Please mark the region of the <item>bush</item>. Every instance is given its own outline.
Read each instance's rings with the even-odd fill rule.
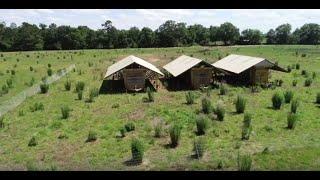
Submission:
[[[305,75],[303,76],[307,75],[307,71],[306,70],[302,70],[301,73],[301,75]]]
[[[286,103],[290,103],[294,95],[295,94],[291,91],[289,90],[285,92],[284,95],[284,102]]]
[[[93,131],[90,131],[87,138],[86,142],[92,142],[97,140],[97,133]]]
[[[249,154],[247,155],[240,156],[240,154],[238,154],[238,170],[241,171],[250,171],[252,164],[252,160],[250,155]]]
[[[208,127],[208,122],[206,118],[202,116],[200,118],[199,116],[196,120],[197,134],[200,135],[204,135],[206,130]]]
[[[157,123],[154,128],[155,133],[154,136],[158,138],[162,136],[163,127],[161,123]]]
[[[206,145],[205,142],[204,138],[196,138],[194,141],[194,145],[193,150],[195,155],[199,160],[202,156],[203,158],[203,155],[206,149],[204,148],[206,148],[205,145]]]
[[[48,76],[52,76],[52,72],[53,72],[51,68],[50,67],[47,71]]]
[[[320,91],[318,94],[317,92],[316,99],[316,103],[319,104],[320,104]]]
[[[15,75],[16,71],[15,73],[15,70],[11,70],[11,75]]]
[[[283,98],[282,94],[281,94],[278,92],[274,94],[272,98],[272,104],[274,109],[280,109],[283,102]]]
[[[76,83],[76,92],[83,91],[85,86],[85,83],[81,81],[80,81]]]
[[[154,94],[152,90],[148,87],[147,86],[147,90],[148,100],[150,102],[154,102]]]
[[[312,78],[315,79],[316,77],[316,72],[313,72],[312,74]]]
[[[299,107],[299,103],[298,99],[294,99],[293,101],[292,99],[291,106],[291,113],[296,113],[297,111],[298,105]]]
[[[67,106],[65,105],[61,107],[62,120],[63,119],[67,119],[69,117],[71,109]]]
[[[211,101],[207,98],[203,98],[202,101],[202,109],[203,113],[208,114],[211,112],[212,108]]]
[[[4,123],[4,117],[2,116],[0,116],[0,128],[4,128],[5,124]]]
[[[220,88],[220,95],[226,95],[227,91],[227,88],[223,85],[221,85]]]
[[[312,79],[311,78],[307,78],[305,81],[305,84],[303,84],[307,87],[311,85],[312,83]]]
[[[78,100],[82,100],[83,96],[83,91],[79,91],[77,92],[78,98]]]
[[[181,127],[179,125],[175,124],[170,128],[169,132],[171,141],[171,147],[173,147],[173,148],[178,146],[181,135]]]
[[[290,72],[292,71],[290,70],[292,70],[290,65],[287,66],[287,71]]]
[[[36,137],[32,137],[29,141],[28,145],[29,147],[34,146],[36,146],[38,144],[35,138]]]
[[[65,89],[65,90],[70,91],[71,87],[71,81],[68,79],[65,83],[64,85]]]
[[[135,130],[135,126],[133,122],[128,122],[130,123],[125,124],[125,126],[124,126],[127,132],[134,131]]]
[[[246,99],[241,96],[238,95],[236,100],[235,102],[236,112],[239,113],[243,113],[245,109],[246,103]]]
[[[49,68],[51,68],[51,64],[49,62],[48,67]]]
[[[9,88],[13,88],[13,83],[12,79],[8,79],[7,78],[6,83],[8,87]]]
[[[49,88],[49,84],[45,83],[41,83],[43,84],[40,84],[40,89],[42,94],[44,94],[48,92]]]
[[[298,115],[295,113],[289,113],[287,117],[287,128],[290,129],[294,129],[296,125],[296,123],[298,120]]]
[[[30,106],[30,111],[33,112],[41,110],[44,110],[44,106],[43,103],[39,102],[41,103],[36,102],[33,106]]]
[[[292,81],[292,86],[296,87],[294,86],[296,86],[298,81],[295,79]]]
[[[190,91],[186,93],[186,100],[187,104],[190,104],[188,105],[193,104],[194,104],[194,101],[195,97],[193,92]]]
[[[31,71],[33,71],[34,70],[32,66],[30,66],[29,69]]]
[[[296,65],[296,69],[299,70],[300,68],[300,64],[298,62]]]
[[[138,164],[142,163],[144,153],[144,149],[143,145],[141,141],[137,139],[133,139],[131,143],[131,147],[132,159],[135,163],[140,163]]]
[[[9,92],[9,88],[5,83],[2,87],[1,92],[1,94],[7,94]]]
[[[216,109],[215,110],[215,114],[217,115],[217,119],[220,121],[223,121],[224,119],[225,114],[225,110],[223,106],[221,105],[217,105]]]
[[[120,130],[121,137],[125,137],[125,133],[127,132],[126,129],[127,128],[121,127]]]
[[[245,113],[243,122],[242,133],[242,140],[248,140],[250,136],[252,130],[251,121],[252,117],[251,114],[247,113]]]

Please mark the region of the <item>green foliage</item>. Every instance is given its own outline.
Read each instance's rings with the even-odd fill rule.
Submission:
[[[246,104],[246,99],[239,95],[238,95],[236,100],[235,102],[236,112],[239,113],[244,113],[245,108]]]
[[[142,163],[143,158],[144,154],[144,150],[143,143],[138,139],[133,139],[131,143],[131,147],[132,159],[135,163]]]
[[[181,135],[181,131],[182,127],[180,125],[176,124],[172,125],[169,131],[171,142],[171,147],[175,148],[176,147],[178,146],[180,139]]]
[[[67,119],[70,115],[70,113],[71,109],[67,106],[65,105],[61,107],[62,120],[63,119]]]
[[[5,83],[2,87],[0,94],[3,95],[8,93],[9,92],[9,88]]]
[[[312,75],[312,79],[315,79],[316,77],[316,72],[313,72]]]
[[[125,127],[121,127],[120,130],[121,137],[125,137],[126,132],[127,132]]]
[[[33,71],[34,70],[32,66],[30,66],[29,69],[31,71]]]
[[[206,145],[205,140],[203,137],[198,137],[200,138],[196,138],[194,141],[193,152],[194,150],[194,154],[199,160],[202,156],[203,158],[203,155],[206,149]]]
[[[34,105],[29,107],[30,111],[33,112],[41,110],[44,110],[44,106],[43,103],[39,102],[41,103],[36,102]]]
[[[205,97],[206,98],[203,98],[201,102],[202,102],[202,111],[203,113],[208,114],[212,111],[212,107],[210,99],[209,99]]]
[[[299,103],[298,99],[294,99],[293,101],[292,99],[291,106],[291,113],[296,113],[297,111],[298,105],[299,107]]]
[[[47,66],[49,67],[47,68],[51,68],[51,64],[49,62]]]
[[[316,103],[319,104],[320,104],[320,92],[318,92],[316,96]]]
[[[163,127],[162,123],[157,123],[154,128],[155,133],[154,136],[158,138],[160,138],[162,135]]]
[[[119,108],[120,107],[119,103],[116,103],[112,105],[111,108]]]
[[[204,135],[206,130],[208,127],[208,123],[207,119],[203,116],[201,116],[196,119],[197,134],[200,135]]]
[[[52,74],[53,72],[51,68],[50,67],[47,71],[48,76],[52,76]]]
[[[83,90],[82,92],[81,90],[77,92],[78,100],[82,100],[83,96]]]
[[[11,70],[11,75],[15,75],[16,71],[15,73],[15,70]]]
[[[294,129],[298,120],[299,120],[299,117],[297,113],[289,113],[287,117],[287,128],[290,129]]]
[[[243,124],[242,129],[242,140],[248,140],[250,136],[252,130],[251,121],[252,117],[251,114],[247,113],[245,113],[244,116]]]
[[[311,86],[312,82],[312,79],[311,78],[307,78],[305,81],[304,85],[307,87]]]
[[[89,132],[86,142],[92,142],[97,140],[97,133],[94,131],[89,131]]]
[[[284,93],[284,102],[286,103],[290,103],[293,98],[294,94],[292,91],[288,90]]]
[[[71,89],[71,82],[68,78],[67,80],[64,84],[65,90],[70,91]]]
[[[6,83],[8,87],[9,88],[13,88],[13,83],[12,79],[8,79],[7,78]]]
[[[217,105],[217,106],[214,111],[214,112],[217,116],[217,118],[219,121],[223,121],[225,116],[225,110],[223,106],[221,105]]]
[[[99,95],[99,89],[95,88],[92,88],[89,93],[89,97],[88,102],[93,102],[93,99]]]
[[[148,98],[148,102],[154,102],[154,93],[148,86],[146,91],[147,91]]]
[[[35,146],[39,143],[35,140],[37,139],[33,136],[29,141],[28,146],[30,147]]]
[[[226,95],[227,93],[227,88],[223,85],[221,85],[219,89],[220,91],[220,95]]]
[[[186,100],[187,104],[190,104],[188,105],[193,104],[194,104],[195,96],[193,92],[190,91],[186,93]]]
[[[4,128],[5,126],[4,120],[4,116],[0,116],[0,129]]]
[[[298,62],[295,67],[295,69],[299,70],[300,68],[300,64]]]
[[[127,132],[134,131],[135,129],[135,124],[132,122],[127,122],[129,123],[125,124],[125,126],[124,126]]]
[[[49,88],[49,84],[45,83],[41,83],[43,84],[40,84],[40,90],[42,94],[44,94],[48,92]]]
[[[298,82],[295,78],[292,82],[292,86],[294,86],[294,88],[297,84]]]
[[[76,83],[76,92],[83,91],[85,86],[85,83],[81,81],[80,81]]]
[[[287,71],[290,72],[292,71],[291,66],[289,64],[287,67]]]
[[[241,171],[250,171],[251,169],[252,163],[252,159],[250,155],[249,154],[245,155],[242,155],[242,157],[239,153],[238,156],[237,162],[238,166],[238,170]]]
[[[283,97],[282,94],[281,94],[278,92],[276,92],[272,97],[272,104],[274,109],[280,109],[282,105],[283,101]]]

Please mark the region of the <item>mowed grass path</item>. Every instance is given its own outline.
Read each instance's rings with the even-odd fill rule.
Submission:
[[[14,88],[9,90],[9,94],[0,97],[1,102],[15,95],[27,87],[24,83],[30,80],[34,76],[38,82],[46,75],[47,64],[50,63],[54,72],[71,64],[76,64],[76,71],[71,73],[57,82],[51,85],[47,94],[39,94],[28,99],[13,111],[5,115],[4,119],[5,127],[0,130],[0,169],[7,170],[118,170],[218,170],[218,164],[222,165],[222,170],[237,170],[237,155],[249,153],[253,156],[253,170],[320,170],[320,149],[320,110],[319,105],[315,104],[316,93],[320,91],[320,48],[316,46],[252,46],[250,47],[217,47],[207,48],[203,47],[144,49],[64,51],[1,53],[5,56],[0,58],[0,71],[4,72],[0,82],[4,82],[12,76],[6,73],[6,69],[13,69],[15,64],[16,75],[12,77],[14,81]],[[280,66],[286,67],[293,64],[300,63],[300,70],[294,70],[290,73],[272,72],[271,80],[280,79],[284,81],[283,85],[273,90],[269,89],[254,94],[247,88],[228,86],[228,94],[220,97],[218,89],[212,90],[210,100],[215,107],[217,103],[222,103],[227,111],[224,121],[210,120],[210,126],[205,136],[207,147],[204,157],[199,161],[191,158],[196,129],[195,122],[198,112],[201,108],[201,99],[207,95],[199,91],[193,91],[196,95],[196,103],[192,105],[185,105],[185,91],[171,92],[160,90],[155,95],[155,102],[145,104],[142,100],[146,93],[100,95],[91,103],[86,103],[90,89],[100,87],[104,75],[108,66],[117,60],[132,54],[150,61],[159,67],[179,56],[185,54],[204,59],[211,63],[231,53],[264,57],[278,62]],[[295,129],[291,130],[286,129],[287,123],[287,115],[290,110],[290,104],[286,104],[279,110],[272,110],[271,96],[276,92],[283,92],[289,89],[294,92],[294,97],[300,98],[300,105],[298,109],[300,119]],[[235,114],[234,101],[238,94],[242,95],[248,100],[246,111],[252,113],[253,117],[252,121],[253,131],[248,141],[241,141],[241,131],[243,114]],[[144,162],[138,166],[128,166],[124,163],[131,159],[130,143],[133,137],[141,139],[145,147],[145,153]],[[167,128],[174,122],[182,124],[182,131],[181,142],[177,148],[167,148],[170,141]],[[161,119],[166,123],[165,137],[154,138],[154,122]],[[120,128],[130,121],[135,122],[136,130],[128,133],[125,138],[117,138]],[[306,78],[300,75],[303,69],[308,71],[311,77],[311,72],[317,72],[318,77],[313,82],[310,87],[304,87],[304,82]],[[85,82],[84,100],[79,101],[74,91],[75,85],[79,80]],[[60,109],[61,105],[68,105],[72,110],[69,119],[62,119]],[[31,112],[29,108],[36,102],[44,103],[44,111]],[[90,130],[97,132],[98,139],[94,142],[85,142]],[[72,91],[66,91],[63,87],[68,77],[72,83]],[[34,136],[39,144],[33,147],[28,147],[28,141]],[[298,87],[292,87],[292,79],[298,79]],[[29,66],[33,66],[38,72],[30,72]],[[119,108],[111,108],[115,104],[119,104]],[[270,152],[262,153],[267,148]],[[306,53],[306,57],[300,56]]]

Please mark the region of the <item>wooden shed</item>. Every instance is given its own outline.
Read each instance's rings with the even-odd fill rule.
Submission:
[[[198,89],[198,88],[207,86],[213,82],[213,69],[214,67],[210,64],[202,60],[184,55],[183,55],[162,67],[168,72],[169,76],[167,78],[169,85],[172,89]]]
[[[155,89],[157,89],[159,85],[159,76],[163,76],[163,73],[157,68],[153,65],[146,61],[140,58],[131,55],[114,64],[109,67],[104,78],[105,80],[118,81],[117,85],[118,83],[119,85],[119,81],[123,82],[124,88],[130,91],[140,91],[145,89],[146,85],[146,83],[150,83],[154,88]]]
[[[254,84],[267,84],[269,81],[270,73],[270,69],[284,72],[288,72],[286,70],[280,67],[274,63],[264,58],[247,56],[232,54],[212,64],[215,67],[222,70],[227,72],[225,78],[226,81],[231,83],[251,85]]]

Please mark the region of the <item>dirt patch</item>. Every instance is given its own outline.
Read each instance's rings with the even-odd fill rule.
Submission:
[[[128,119],[131,120],[136,120],[143,119],[145,117],[145,113],[143,109],[138,109],[128,115]]]

